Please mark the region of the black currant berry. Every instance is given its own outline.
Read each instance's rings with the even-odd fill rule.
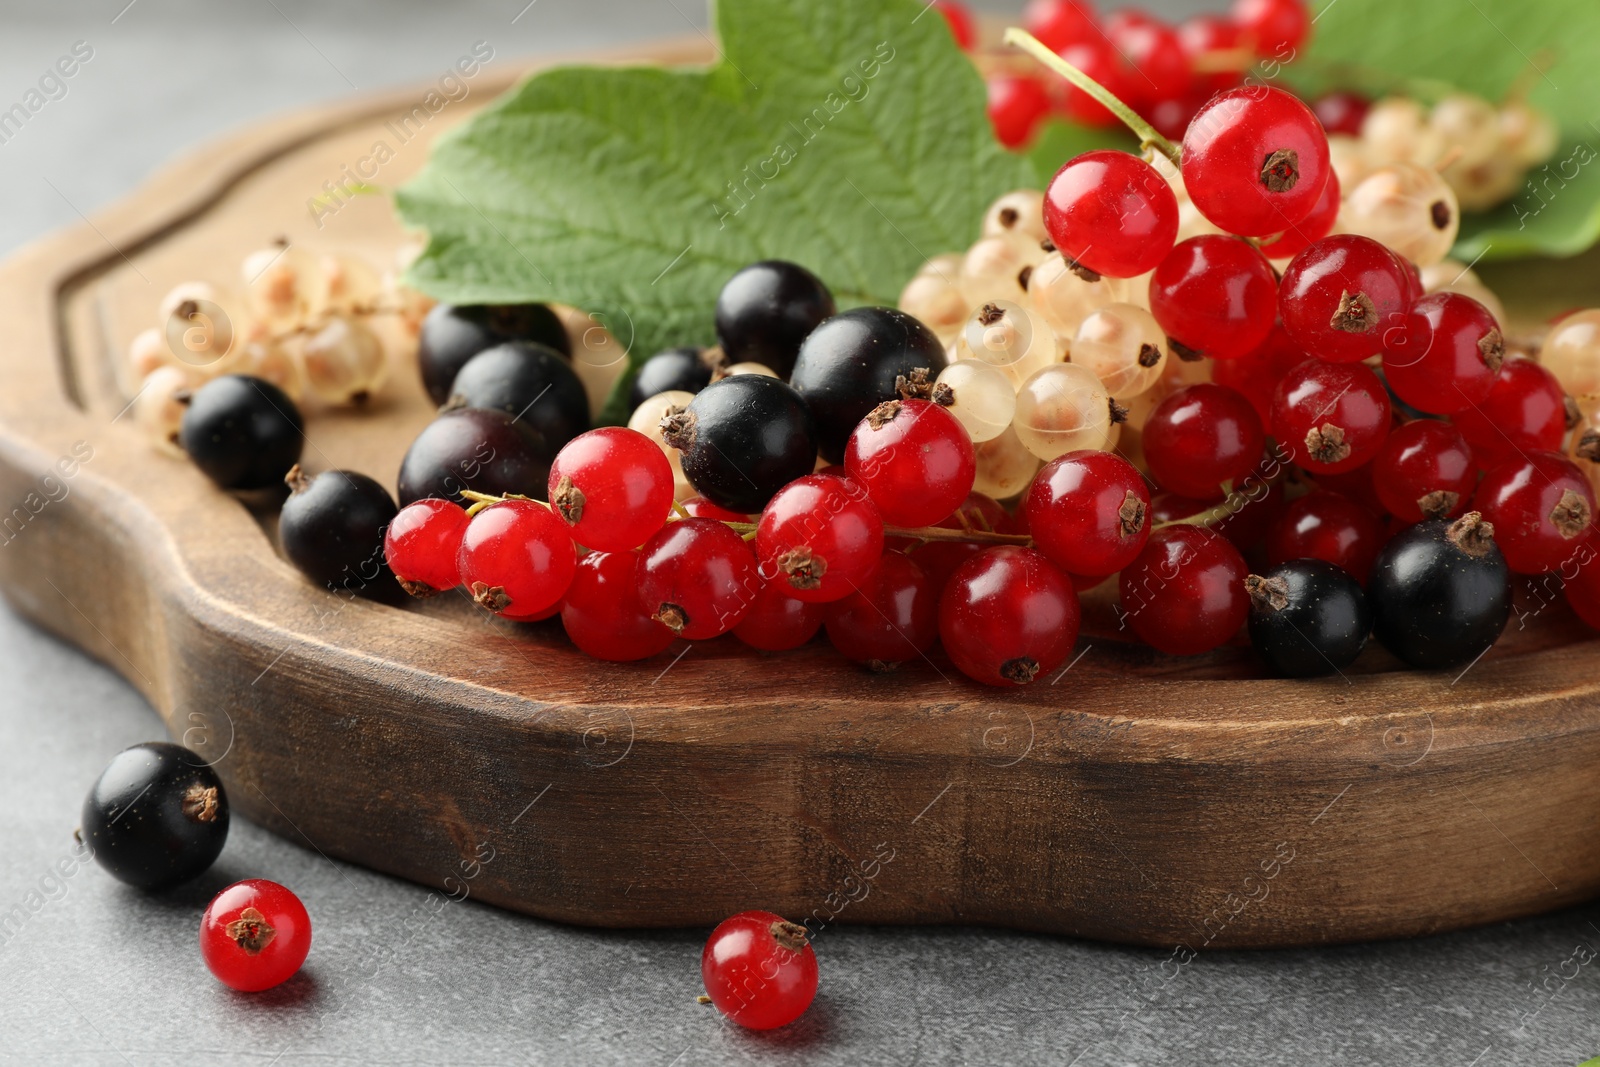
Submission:
[[[403,459],[397,479],[399,503],[403,507],[419,499],[433,497],[450,499],[463,504],[469,503],[460,494],[465,488],[496,496],[511,493],[545,499],[549,469],[557,450],[550,448],[538,432],[501,411],[463,407],[440,415],[416,437]]]
[[[587,393],[570,365],[558,352],[539,343],[509,342],[482,351],[463,366],[451,386],[446,406],[501,410],[537,431],[551,449],[558,450],[574,437],[590,429]]]
[[[484,350],[508,341],[524,340],[542,344],[570,357],[570,342],[558,317],[544,304],[492,306],[461,306],[440,304],[434,307],[425,317],[419,333],[418,355],[424,386],[435,404],[445,404],[457,374],[467,361]]]
[[[646,400],[663,392],[680,391],[695,394],[709,384],[719,364],[726,363],[718,349],[706,349],[690,346],[667,349],[652,356],[640,365],[630,389],[629,410],[636,408]]]
[[[1509,569],[1493,538],[1493,528],[1476,512],[1469,512],[1457,520],[1428,520],[1396,535],[1382,548],[1369,574],[1368,597],[1374,615],[1374,635],[1392,653],[1411,666],[1425,669],[1458,667],[1470,663],[1495,643],[1512,609]]]
[[[1251,642],[1275,674],[1287,677],[1312,677],[1341,671],[1358,657],[1366,644],[1372,625],[1371,612],[1359,583],[1341,567],[1318,559],[1297,559],[1282,564],[1261,575],[1249,575],[1244,581],[1252,602],[1248,623]]]
[[[304,441],[303,420],[293,400],[273,383],[243,375],[223,375],[201,386],[191,397],[181,420],[179,443],[197,466],[222,489],[253,490],[278,485],[299,459]]]
[[[223,849],[229,826],[228,802],[217,774],[197,754],[181,746],[160,741],[130,747],[113,758],[90,791],[82,808],[80,834],[99,864],[117,879],[142,889],[164,888],[192,879],[209,868]]]
[[[715,307],[715,329],[729,363],[752,362],[763,364],[785,379],[791,374],[800,345],[817,326],[836,312],[834,298],[824,283],[811,272],[794,263],[773,260],[754,263],[737,272],[722,288]]]
[[[397,514],[396,504],[384,486],[362,473],[335,470],[307,477],[297,465],[285,479],[292,492],[282,507],[279,525],[280,542],[287,558],[312,581],[338,591],[369,595],[387,592],[396,583],[385,566],[384,540],[387,527]]]
[[[817,327],[802,345],[790,382],[807,403],[816,421],[820,453],[831,463],[841,463],[848,438],[860,421],[878,404],[898,397],[897,380],[921,368],[932,381],[946,364],[945,351],[935,335],[917,319],[893,308],[861,307],[838,314]]]
[[[669,416],[663,423],[667,443],[680,450],[683,473],[698,492],[719,507],[748,514],[759,512],[780,488],[814,470],[816,455],[815,425],[804,401],[782,380],[757,374],[739,374],[713,383],[700,392],[682,413]]]

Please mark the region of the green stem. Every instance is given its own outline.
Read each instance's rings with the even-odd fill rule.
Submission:
[[[1005,30],[1004,41],[1029,53],[1042,63],[1097,100],[1129,128],[1140,140],[1141,150],[1155,149],[1164,154],[1175,167],[1181,164],[1178,146],[1162,135],[1129,106],[1078,68],[1066,61],[1026,31],[1013,27]]]

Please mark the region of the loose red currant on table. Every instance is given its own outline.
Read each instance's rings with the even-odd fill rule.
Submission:
[[[1261,255],[1273,260],[1290,259],[1331,233],[1336,222],[1340,210],[1342,190],[1337,173],[1330,170],[1323,192],[1317,203],[1306,217],[1288,228],[1276,238],[1259,246]]]
[[[817,991],[818,971],[814,952],[808,941],[806,928],[766,911],[748,911],[725,920],[711,934],[702,953],[702,976],[710,1001],[731,1020],[749,1029],[764,1030],[784,1026],[800,1017],[810,1005]]]
[[[458,555],[460,578],[478,604],[508,619],[530,621],[545,616],[561,599],[571,582],[576,566],[576,552],[568,526],[541,503],[518,499],[508,499],[491,505],[473,517],[464,535]]]
[[[1115,454],[1094,450],[1070,452],[1046,464],[1034,477],[1021,510],[1038,549],[1054,565],[1070,573],[1085,576],[1108,575],[1122,569],[1138,556],[1150,534],[1148,517],[1150,494],[1144,479],[1132,464]]]
[[[1277,278],[1261,252],[1244,240],[1221,235],[1202,235],[1178,243],[1156,268],[1149,284],[1150,310],[1176,350],[1223,359],[1243,357],[1265,341],[1277,319]]]
[[[885,552],[878,567],[852,594],[827,606],[825,624],[830,641],[842,655],[875,671],[889,671],[903,662],[925,655],[938,639],[938,604],[940,591],[921,567],[903,553]]]
[[[892,547],[903,549],[927,574],[932,581],[936,596],[942,590],[950,577],[961,564],[984,549],[985,545],[975,541],[951,541],[931,540],[919,543],[908,539],[896,538]],[[1016,532],[1016,522],[1000,504],[985,494],[973,492],[953,514],[935,524],[938,528],[1010,534]]]
[[[1138,558],[1122,571],[1119,579],[1120,617],[1144,642],[1170,655],[1195,655],[1212,650],[1233,637],[1248,619],[1250,601],[1244,583],[1249,570],[1238,550],[1223,536],[1197,525],[1175,525],[1154,532]]]
[[[460,585],[458,558],[460,546],[469,522],[466,511],[452,501],[438,498],[425,498],[403,508],[389,525],[385,534],[385,555],[387,563],[404,589],[413,596],[426,598]]]
[[[1154,481],[1164,488],[1189,498],[1206,499],[1218,495],[1225,483],[1239,483],[1260,464],[1266,438],[1259,417],[1247,398],[1231,389],[1207,382],[1176,390],[1158,405],[1142,429],[1145,458]]]
[[[728,632],[742,620],[762,587],[755,556],[743,539],[722,522],[694,518],[670,523],[643,546],[638,563],[639,598],[650,616],[677,635],[692,640],[708,639]]]
[[[1464,511],[1477,481],[1473,450],[1457,427],[1443,421],[1423,419],[1405,424],[1390,432],[1372,465],[1372,481],[1379,498],[1390,514],[1410,524],[1430,518],[1454,517]]]
[[[1405,323],[1405,314],[1414,300],[1413,286],[1419,286],[1403,263],[1382,244],[1360,235],[1340,234],[1318,240],[1293,258],[1279,284],[1279,308],[1285,328],[1296,344],[1321,359],[1336,362],[1357,362],[1379,354]]]
[[[862,487],[887,524],[912,527],[923,526],[949,516],[971,493],[976,473],[974,445],[963,426],[942,406],[926,399],[887,401],[871,411],[852,433],[846,448],[845,465],[853,481]]]
[[[883,547],[883,522],[857,482],[831,475],[815,474],[798,479],[779,491],[764,510],[757,526],[756,553],[761,562],[761,577],[796,599],[820,603],[838,600],[851,594],[876,567]]]
[[[1287,373],[1279,384],[1273,403],[1271,423],[1273,435],[1299,465],[1312,473],[1335,473],[1360,467],[1374,457],[1388,434],[1392,408],[1382,382],[1370,368],[1360,363],[1333,364],[1310,359]]]
[[[1385,542],[1385,532],[1377,517],[1361,505],[1336,492],[1319,489],[1290,503],[1267,532],[1266,552],[1269,565],[1274,566],[1296,559],[1319,559],[1340,567],[1360,582],[1365,583],[1375,558]]]
[[[988,113],[997,138],[1007,148],[1020,148],[1031,140],[1040,122],[1048,115],[1051,104],[1047,90],[1037,79],[1026,76],[996,75],[987,79]]]
[[[1287,63],[1304,42],[1311,28],[1311,20],[1303,0],[1234,0],[1231,16],[1247,37],[1253,41],[1257,55],[1266,58],[1274,58]]]
[[[237,991],[254,992],[275,987],[294,975],[301,967],[311,947],[312,929],[307,911],[293,892],[274,882],[250,878],[223,889],[209,904],[201,920],[199,939],[201,953],[207,966],[218,980]]]
[[[766,582],[756,595],[748,612],[732,631],[735,638],[754,648],[765,651],[785,651],[807,644],[823,626],[826,605],[797,599],[789,594],[782,582]]]
[[[591,552],[578,561],[577,568],[561,609],[561,621],[568,636],[581,651],[598,659],[623,662],[646,658],[665,650],[674,640],[673,633],[657,623],[643,607],[637,594],[638,553],[634,549],[616,552]]]
[[[1486,400],[1506,355],[1504,341],[1494,317],[1483,305],[1469,297],[1451,292],[1438,292],[1417,300],[1405,319],[1405,329],[1390,331],[1383,357],[1384,372],[1391,389],[1405,403],[1426,413],[1452,415]]]
[[[1225,231],[1242,236],[1264,236],[1282,232],[1308,216],[1318,202],[1331,169],[1326,136],[1314,114],[1302,101],[1285,91],[1258,85],[1229,90],[1212,97],[1193,118],[1183,138],[1181,172],[1192,203],[1206,218]]]
[[[673,471],[662,449],[644,434],[622,427],[608,427],[585,432],[571,441],[556,455],[548,480],[548,498],[556,514],[571,528],[571,537],[586,547],[610,553],[636,548],[662,527],[671,511],[674,488]]]
[[[1097,275],[1131,278],[1153,270],[1173,247],[1179,223],[1177,202],[1170,186],[1152,166],[1129,154],[1110,150],[1095,150],[1079,155],[1062,166],[1047,186],[1044,208],[1044,224],[1059,252],[1080,268]]]
[[[995,686],[1023,685],[1061,665],[1073,649],[1079,631],[1080,611],[1076,594],[1067,578],[1038,551],[1012,546],[998,546],[985,550],[963,564],[952,576],[939,602],[939,633],[947,653],[958,668],[974,680]]]
[[[1559,451],[1568,427],[1566,398],[1558,379],[1539,363],[1521,357],[1504,360],[1484,401],[1453,414],[1452,420],[1465,438],[1479,464],[1488,467],[1513,458],[1524,451]]]
[[[1540,574],[1561,568],[1568,572],[1590,553],[1596,497],[1584,473],[1564,456],[1549,452],[1532,452],[1489,469],[1478,486],[1471,505],[1494,527],[1494,537],[1513,573]]]

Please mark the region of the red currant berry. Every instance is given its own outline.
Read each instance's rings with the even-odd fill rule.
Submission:
[[[1252,482],[1228,498],[1232,513],[1209,524],[1209,528],[1224,536],[1242,553],[1247,553],[1262,543],[1270,526],[1284,510],[1283,487],[1262,482]],[[1152,498],[1150,517],[1152,526],[1190,517],[1223,504],[1223,499],[1195,500],[1163,491]]]
[[[1303,0],[1235,0],[1231,13],[1233,19],[1249,39],[1253,40],[1256,54],[1264,58],[1275,58],[1281,62],[1289,62],[1304,42],[1310,30],[1311,20]]]
[[[1277,319],[1277,278],[1261,252],[1244,240],[1221,235],[1201,235],[1178,243],[1156,268],[1149,284],[1150,310],[1173,344],[1220,360],[1246,355],[1265,341]]]
[[[1340,567],[1364,585],[1375,559],[1387,538],[1379,519],[1361,505],[1336,492],[1320,489],[1292,501],[1267,533],[1266,549],[1269,565],[1274,566],[1296,559],[1319,559]]]
[[[1405,325],[1405,314],[1412,302],[1412,280],[1405,265],[1381,243],[1355,234],[1340,234],[1320,239],[1295,256],[1286,269],[1279,286],[1279,310],[1289,335],[1302,348],[1329,362],[1357,362],[1379,354],[1388,341],[1399,336]]]
[[[425,498],[403,508],[390,523],[385,534],[385,555],[387,563],[404,589],[413,596],[426,598],[460,585],[458,554],[469,520],[464,509],[452,501],[436,498]]]
[[[998,546],[984,550],[957,569],[942,594],[939,607],[939,630],[945,649],[956,666],[970,678],[995,687],[1029,684],[1040,672],[1049,673],[1065,661],[1076,642],[1081,617],[1077,597],[1069,580],[1038,551],[1014,546]]]
[[[547,617],[565,594],[576,568],[576,552],[568,527],[541,503],[519,499],[510,499],[489,506],[472,518],[463,538],[457,560],[461,579],[479,605],[506,618],[524,621]]]
[[[1270,423],[1272,400],[1278,384],[1286,373],[1309,358],[1306,352],[1292,341],[1279,322],[1264,342],[1251,352],[1237,359],[1215,361],[1212,365],[1212,379],[1215,384],[1234,389],[1247,397],[1261,418],[1264,428]]]
[[[1331,169],[1326,137],[1314,114],[1302,101],[1285,91],[1254,84],[1217,94],[1196,114],[1183,138],[1181,171],[1190,198],[1202,215],[1226,232],[1242,236],[1263,236],[1279,233],[1307,217],[1316,205]]]
[[[1559,451],[1568,428],[1566,398],[1560,383],[1544,366],[1532,360],[1518,357],[1505,360],[1488,395],[1481,403],[1458,412],[1451,417],[1481,466],[1492,466],[1529,451]]]
[[[1007,148],[1021,148],[1031,141],[1039,124],[1049,114],[1051,103],[1048,92],[1037,79],[1026,76],[996,75],[987,79],[988,113],[997,138]]]
[[[874,671],[888,671],[909,660],[924,656],[938,640],[938,610],[939,590],[930,577],[903,552],[885,552],[878,567],[854,593],[826,608],[825,624],[831,644],[845,657]]]
[[[944,407],[929,400],[909,399],[880,404],[856,427],[847,444],[845,464],[852,480],[862,487],[887,524],[912,527],[923,526],[949,516],[971,493],[976,475],[975,451],[970,436],[957,419]]]
[[[1351,470],[1332,474],[1324,472],[1316,474],[1315,483],[1317,488],[1330,490],[1358,503],[1376,516],[1383,517],[1389,513],[1375,489],[1373,464],[1369,463]]]
[[[786,592],[781,582],[766,582],[755,596],[749,611],[732,632],[737,639],[750,646],[765,651],[784,651],[797,648],[809,642],[822,626],[826,609],[824,605],[797,599]]]
[[[1595,552],[1592,543],[1575,566],[1565,568],[1564,578],[1566,599],[1576,615],[1591,628],[1600,629],[1600,552]]]
[[[1050,181],[1045,194],[1044,223],[1050,238],[1063,255],[1085,270],[1104,276],[1131,278],[1153,270],[1172,248],[1179,224],[1177,200],[1171,188],[1156,170],[1142,160],[1120,151],[1097,150],[1084,153],[1067,162]]]
[[[1493,314],[1471,297],[1447,291],[1427,295],[1416,301],[1405,320],[1405,329],[1390,331],[1383,357],[1384,374],[1395,395],[1415,409],[1432,414],[1452,415],[1486,400],[1506,355],[1503,338]]]
[[[1224,537],[1204,527],[1178,524],[1154,532],[1138,558],[1122,571],[1119,579],[1120,615],[1123,624],[1131,627],[1140,640],[1169,655],[1194,655],[1210,651],[1232,638],[1247,621],[1250,601],[1243,582],[1249,570],[1238,550]]]
[[[1149,535],[1149,489],[1136,467],[1118,455],[1096,450],[1073,451],[1047,463],[1034,477],[1020,511],[1039,551],[1058,567],[1074,575],[1108,575],[1120,570],[1140,554]]]
[[[883,549],[883,521],[858,483],[847,478],[815,474],[792,481],[775,495],[759,519],[756,542],[762,578],[797,599],[822,603],[845,598],[863,583],[877,564]]]
[[[896,538],[893,546],[907,552],[932,580],[936,594],[944,588],[949,578],[960,565],[984,549],[984,544],[973,541],[918,541]],[[935,525],[940,528],[1007,534],[1017,532],[1016,523],[1000,504],[985,494],[973,492],[957,511]]]
[[[749,1029],[766,1030],[784,1026],[799,1018],[814,1000],[818,979],[817,963],[804,926],[786,921],[771,912],[745,911],[722,922],[709,937],[702,954],[702,977],[711,1002],[731,1020]]]
[[[607,427],[580,434],[560,450],[552,465],[548,481],[548,498],[556,514],[571,527],[571,535],[578,543],[595,550],[617,552],[636,548],[661,528],[670,513],[674,490],[674,476],[662,447],[643,434],[625,427]]]
[[[1030,0],[1024,11],[1023,24],[1030,33],[1051,49],[1058,52],[1067,47],[1081,42],[1099,39],[1100,33],[1093,4],[1086,0]]]
[[[1177,32],[1164,22],[1138,9],[1126,8],[1110,14],[1103,26],[1106,37],[1137,73],[1129,82],[1133,89],[1132,98],[1123,101],[1136,110],[1143,111],[1155,102],[1181,98],[1191,89],[1194,79],[1190,61]]]
[[[1493,526],[1495,539],[1513,573],[1540,574],[1561,568],[1569,573],[1577,560],[1589,556],[1596,502],[1593,490],[1583,472],[1564,456],[1551,452],[1532,452],[1496,466],[1485,474],[1474,495],[1471,507]]]
[[[965,51],[971,51],[977,42],[976,26],[972,15],[968,8],[958,0],[933,0],[932,6],[944,17],[959,48]]]
[[[749,523],[751,519],[749,515],[724,508],[700,496],[694,496],[680,502],[680,507],[691,517],[714,519],[719,521]],[[835,473],[842,477],[845,473],[842,467],[837,468],[828,468],[818,473]]]
[[[1321,96],[1311,106],[1328,135],[1340,134],[1352,137],[1360,137],[1362,124],[1371,107],[1371,101],[1365,97],[1349,91],[1334,91]]]
[[[655,621],[643,607],[637,594],[638,553],[634,549],[616,552],[591,552],[579,560],[576,572],[561,609],[561,621],[568,636],[579,649],[591,657],[616,662],[624,662],[647,658],[665,650],[674,641],[674,635]]]
[[[1432,518],[1454,517],[1464,512],[1476,482],[1473,451],[1458,428],[1442,421],[1423,419],[1404,424],[1390,432],[1372,465],[1372,483],[1386,511],[1410,525]]]
[[[724,523],[708,519],[692,518],[669,523],[643,546],[638,562],[638,595],[647,614],[676,635],[691,640],[709,639],[730,631],[745,617],[762,585],[751,547]]]
[[[1342,192],[1337,172],[1330,170],[1320,198],[1308,216],[1291,226],[1275,239],[1260,246],[1261,255],[1273,260],[1291,259],[1332,232],[1340,209]],[[1417,282],[1420,287],[1420,274]]]
[[[1232,389],[1203,382],[1177,390],[1161,401],[1147,420],[1142,438],[1146,462],[1155,481],[1164,488],[1190,498],[1207,499],[1221,494],[1224,483],[1238,483],[1251,473],[1261,460],[1266,438],[1259,417],[1247,398]]]
[[[1216,15],[1204,14],[1190,18],[1178,27],[1179,40],[1192,65],[1202,56],[1210,57],[1216,54],[1233,52],[1243,44],[1243,33],[1239,26],[1229,19]],[[1199,86],[1207,96],[1236,87],[1243,79],[1243,71],[1223,70],[1196,75]]]
[[[1336,364],[1309,359],[1283,376],[1275,393],[1271,421],[1273,436],[1301,467],[1313,473],[1335,473],[1353,469],[1370,461],[1381,447],[1391,424],[1391,408],[1388,395],[1378,375],[1364,364]]]
[[[1093,37],[1056,49],[1063,59],[1120,99],[1131,97],[1130,84],[1138,76],[1098,30],[1093,30]],[[1057,107],[1066,117],[1084,125],[1103,128],[1120,127],[1121,120],[1096,99],[1076,86],[1065,84],[1061,87]]]
[[[312,928],[306,909],[294,893],[275,882],[248,878],[225,888],[212,899],[201,920],[199,938],[201,954],[209,970],[222,983],[241,992],[256,992],[276,987],[297,973],[307,956],[312,942]]]

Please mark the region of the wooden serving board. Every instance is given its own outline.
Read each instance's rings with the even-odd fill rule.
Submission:
[[[0,390],[0,582],[16,608],[124,673],[158,707],[173,735],[215,760],[238,812],[332,856],[543,917],[603,926],[705,925],[754,906],[823,927],[834,922],[985,923],[1170,947],[1275,946],[1418,935],[1570,905],[1600,890],[1600,648],[1560,605],[1524,600],[1528,623],[1461,676],[1402,670],[1376,647],[1347,676],[1306,682],[1266,679],[1242,647],[1180,661],[1110,638],[1086,637],[1070,669],[1017,692],[970,685],[940,656],[884,677],[857,672],[820,642],[790,655],[758,655],[729,639],[675,648],[650,662],[611,666],[577,654],[554,625],[506,625],[451,597],[401,608],[335,598],[305,582],[275,551],[270,519],[215,489],[189,465],[154,448],[122,412],[133,392],[121,355],[171,285],[194,277],[231,282],[242,255],[278,236],[383,262],[403,239],[383,197],[358,199],[316,228],[305,204],[419,98],[422,90],[315,110],[255,127],[194,154],[94,220],[28,249],[0,268],[5,387]],[[402,367],[369,414],[316,411],[308,420],[307,466],[358,468],[392,484],[404,447],[432,414],[412,370]],[[385,166],[378,181],[393,187],[423,163],[426,141],[511,82],[488,71]],[[1593,260],[1523,274],[1549,308],[1575,304]],[[699,39],[603,58],[699,61],[708,49]]]

